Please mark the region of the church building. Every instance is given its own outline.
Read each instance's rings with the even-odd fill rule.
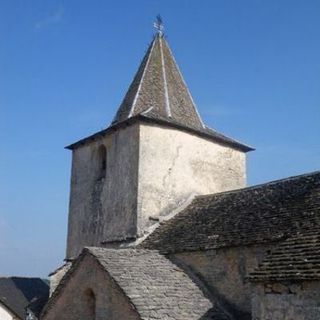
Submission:
[[[246,187],[246,152],[254,151],[251,147],[205,126],[162,31],[161,21],[157,20],[158,29],[110,126],[67,147],[72,153],[72,168],[66,258],[65,264],[50,275],[50,298],[41,315],[42,320],[93,320],[112,319],[217,320],[290,320],[320,320],[320,171],[251,187]]]

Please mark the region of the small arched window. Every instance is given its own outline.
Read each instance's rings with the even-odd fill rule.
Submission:
[[[86,289],[84,293],[84,297],[85,313],[84,318],[90,320],[95,320],[96,318],[96,297],[92,289],[88,288],[89,289]]]
[[[107,151],[105,146],[103,145],[101,145],[98,150],[98,180],[104,179],[106,175],[107,159]]]

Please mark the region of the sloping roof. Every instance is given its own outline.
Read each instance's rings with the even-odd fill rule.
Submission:
[[[40,317],[41,312],[43,309],[49,298],[49,292],[47,295],[43,295],[43,296],[38,298],[32,299],[31,303],[26,307],[29,310],[38,318]]]
[[[179,252],[183,251],[213,249],[231,246],[239,246],[263,243],[273,241],[278,241],[298,232],[320,226],[320,171],[309,174],[299,176],[242,189],[205,196],[199,196],[184,210],[171,219],[163,223],[148,237],[141,243],[139,247],[158,250],[163,253]]]
[[[240,150],[246,152],[254,150],[254,149],[235,140],[225,136],[210,128],[204,125],[188,89],[167,43],[163,36],[157,34],[154,37],[120,106],[112,123],[108,128],[86,138],[80,140],[66,147],[68,149],[73,149],[91,140],[109,133],[123,125],[128,125],[138,120],[151,121],[162,125],[174,127],[194,133]]]
[[[250,281],[270,281],[293,280],[320,280],[320,229],[318,225],[315,229],[305,233],[299,233],[278,244],[275,249],[270,252],[260,266],[251,273],[249,277]]]
[[[60,295],[64,286],[75,269],[81,266],[81,262],[86,255],[92,255],[117,284],[128,298],[141,318],[150,320],[155,319],[190,320],[207,319],[207,317],[202,318],[212,306],[211,302],[204,296],[202,292],[192,280],[178,267],[165,257],[161,255],[156,251],[131,249],[108,249],[102,248],[90,247],[84,249],[80,255],[74,262],[72,267],[66,274],[51,297],[43,312],[43,316],[53,306],[55,300]]]
[[[130,249],[117,249],[87,248],[88,252],[97,258],[100,263],[123,290],[131,301],[140,315],[142,319],[173,319],[177,320],[192,319],[198,319],[208,311],[212,306],[200,290],[185,273],[166,258],[155,251]]]
[[[157,34],[150,45],[134,78],[123,100],[112,123],[121,122],[133,116],[140,114],[149,110],[148,113],[156,117],[171,119],[184,125],[200,129],[205,128],[195,106],[188,89],[184,81],[172,54],[164,37]]]
[[[25,315],[25,309],[29,304],[30,302],[43,297],[47,298],[49,291],[49,285],[39,278],[8,277],[4,277],[0,279],[0,300],[4,305],[21,319],[24,319]]]

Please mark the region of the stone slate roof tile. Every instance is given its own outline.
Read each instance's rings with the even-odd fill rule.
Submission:
[[[199,250],[214,249],[233,246],[241,246],[282,240],[294,234],[320,226],[320,171],[303,175],[242,189],[205,196],[199,196],[185,209],[169,220],[164,222],[139,245],[140,248],[160,250],[158,251],[165,253]]]
[[[164,37],[157,34],[154,38],[147,51],[121,104],[120,105],[111,125],[107,128],[95,134],[81,140],[66,147],[69,149],[73,149],[91,140],[107,134],[115,130],[124,125],[131,124],[138,120],[152,122],[167,126],[171,126],[200,135],[245,152],[252,151],[254,149],[235,140],[225,136],[210,128],[204,125],[193,100],[167,42]]]
[[[49,288],[48,284],[39,278],[8,277],[2,277],[0,280],[0,302],[2,303],[17,316],[21,319],[25,319],[25,308],[32,302],[38,299],[47,300],[49,292]]]
[[[115,249],[93,248],[87,248],[88,252],[97,258],[100,263],[122,289],[131,301],[140,315],[142,319],[173,319],[177,320],[194,319],[198,319],[205,314],[212,306],[211,302],[206,298],[194,282],[178,267],[165,257],[161,255],[156,251],[129,249]]]
[[[121,289],[128,298],[137,312],[143,320],[167,319],[168,320],[206,320],[211,319],[216,320],[225,319],[221,317],[209,317],[212,304],[204,295],[195,283],[183,271],[164,256],[155,251],[138,249],[110,249],[94,247],[89,247],[84,249],[78,258],[73,262],[72,266],[63,278],[42,312],[42,317],[53,307],[56,300],[62,293],[64,288],[71,276],[77,268],[81,266],[81,262],[86,255],[92,255]]]
[[[131,117],[147,111],[148,110],[154,116],[165,117],[185,125],[200,129],[203,128],[203,124],[192,99],[188,89],[184,81],[172,54],[164,37],[157,34],[150,45],[144,58],[123,100],[113,121],[113,123],[121,122]]]
[[[319,226],[305,233],[299,233],[279,243],[274,250],[270,252],[260,266],[251,273],[249,277],[251,281],[265,282],[265,281],[300,280],[320,280],[320,229]]]
[[[48,294],[42,296],[38,298],[39,297],[32,299],[32,301],[27,306],[26,308],[30,310],[38,319],[40,315],[42,310],[47,302],[49,298],[49,291]]]

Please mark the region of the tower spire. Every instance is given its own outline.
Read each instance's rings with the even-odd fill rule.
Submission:
[[[167,125],[173,125],[185,130],[194,130],[198,133],[204,134],[212,138],[248,151],[253,149],[230,138],[224,136],[207,127],[203,122],[199,114],[196,106],[168,44],[163,34],[164,30],[162,19],[159,14],[154,23],[156,33],[127,91],[119,107],[111,125],[112,126],[136,117],[147,119],[151,121],[164,123]]]
[[[113,121],[113,124],[118,123],[138,115],[148,116],[154,119],[162,119],[168,121],[175,122],[183,126],[191,127],[195,129],[203,130],[204,126],[190,93],[186,85],[169,47],[167,42],[163,36],[163,27],[161,18],[159,15],[155,24],[157,32],[145,55],[135,76],[123,100]]]

